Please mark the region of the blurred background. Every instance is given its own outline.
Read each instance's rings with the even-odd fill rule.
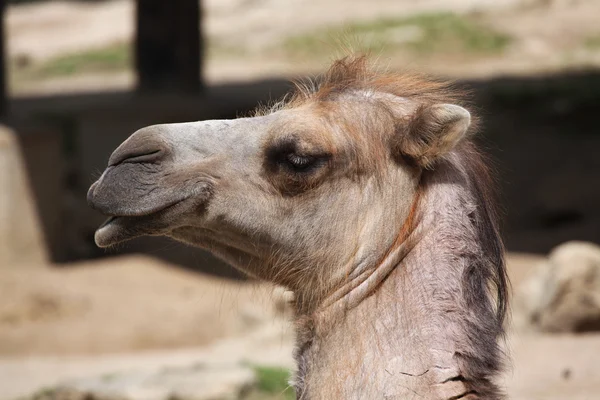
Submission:
[[[378,65],[394,70],[420,71],[454,79],[473,92],[473,103],[483,122],[479,140],[495,161],[503,211],[503,228],[514,295],[512,321],[506,346],[514,361],[504,379],[511,400],[597,399],[600,392],[600,371],[595,358],[600,352],[600,176],[600,0],[82,0],[76,1],[0,0],[3,29],[0,50],[0,321],[0,399],[137,399],[292,399],[293,393],[286,382],[292,359],[293,332],[283,291],[249,280],[204,252],[160,238],[142,238],[107,251],[95,247],[92,235],[104,218],[86,206],[86,190],[102,171],[112,150],[134,131],[150,124],[237,117],[290,91],[289,79],[321,73],[350,44],[355,50],[369,52]]]

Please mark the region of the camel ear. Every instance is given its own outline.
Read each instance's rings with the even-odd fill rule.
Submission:
[[[422,167],[429,168],[434,164],[435,160],[451,151],[466,135],[471,122],[471,115],[465,108],[453,104],[436,104],[418,108],[407,126],[403,126],[397,133],[396,151],[412,160]]]

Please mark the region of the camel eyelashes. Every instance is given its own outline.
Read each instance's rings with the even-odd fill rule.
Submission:
[[[330,157],[327,155],[322,154],[314,155],[306,155],[295,153],[287,153],[281,158],[280,162],[287,170],[291,172],[304,174],[315,171],[326,164]]]
[[[298,171],[302,171],[309,168],[317,159],[315,157],[309,156],[300,155],[293,153],[291,153],[286,156],[286,160],[289,164],[291,166]]]
[[[274,146],[268,151],[268,155],[270,162],[276,165],[279,169],[283,168],[289,172],[296,173],[306,173],[311,172],[326,164],[330,157],[328,154],[322,153],[308,153],[302,152],[297,149],[297,143],[294,141],[285,141]]]

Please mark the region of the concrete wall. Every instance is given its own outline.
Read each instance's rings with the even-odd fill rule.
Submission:
[[[37,264],[47,261],[48,254],[43,231],[25,164],[22,151],[17,133],[12,129],[6,126],[0,126],[0,267],[7,267],[20,264]]]

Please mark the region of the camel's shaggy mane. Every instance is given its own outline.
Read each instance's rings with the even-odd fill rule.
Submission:
[[[450,82],[437,80],[421,74],[407,73],[395,73],[377,70],[370,67],[367,56],[350,56],[334,61],[326,73],[313,80],[295,82],[296,91],[287,104],[288,107],[294,107],[310,100],[333,100],[340,94],[350,91],[362,91],[386,93],[409,99],[418,97],[419,102],[426,104],[441,103],[451,103],[460,104],[464,94]]]
[[[464,103],[465,92],[457,87],[451,82],[436,79],[423,74],[414,73],[381,71],[371,67],[366,55],[348,56],[334,61],[325,73],[314,78],[301,79],[293,81],[294,88],[293,92],[277,102],[267,107],[260,107],[255,111],[255,115],[265,115],[283,109],[294,108],[313,100],[320,101],[334,100],[340,95],[354,91],[361,91],[373,93],[385,93],[408,99],[417,98],[421,104],[447,103],[460,104]]]

